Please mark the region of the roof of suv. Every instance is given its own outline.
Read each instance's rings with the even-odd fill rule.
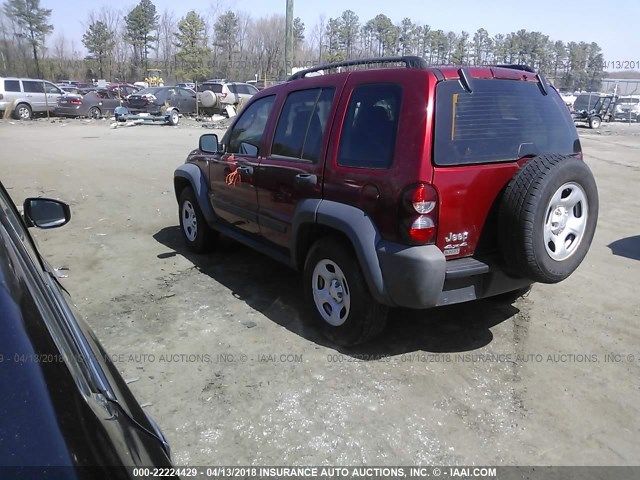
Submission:
[[[531,67],[524,65],[498,65],[476,66],[472,67],[447,65],[443,66],[436,66],[430,65],[422,58],[415,56],[401,56],[395,57],[370,58],[357,60],[351,60],[318,66],[297,72],[289,77],[288,81],[300,80],[308,76],[347,73],[362,75],[374,68],[390,68],[383,65],[404,64],[401,68],[432,73],[440,80],[446,80],[459,78],[465,83],[469,83],[469,77],[476,78],[493,78],[514,79],[534,81],[538,80],[538,75]],[[365,67],[367,69],[350,70],[342,72],[342,68]],[[327,70],[337,70],[337,73],[327,73]]]
[[[13,76],[1,77],[0,75],[0,79],[7,80],[11,80],[34,81],[38,81],[42,82],[47,81],[45,82],[55,83],[48,80],[39,79],[24,77],[17,77]]]
[[[245,82],[238,82],[222,80],[206,80],[208,81],[201,82],[200,85],[211,84],[233,85],[237,85],[239,84],[246,85],[252,85]]]

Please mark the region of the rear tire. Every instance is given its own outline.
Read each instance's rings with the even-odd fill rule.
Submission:
[[[387,321],[388,308],[375,300],[370,293],[354,252],[338,239],[331,237],[326,237],[317,241],[311,248],[307,256],[304,269],[304,287],[306,298],[323,333],[333,343],[343,346],[350,346],[366,342],[378,336],[383,330]]]
[[[28,104],[24,103],[20,103],[15,107],[14,112],[14,118],[18,120],[28,120],[32,119],[32,109]]]
[[[92,119],[99,119],[102,117],[102,113],[99,107],[91,107],[88,112],[88,117]]]
[[[215,247],[220,233],[210,228],[206,221],[193,191],[190,187],[186,187],[180,192],[179,199],[179,207],[180,229],[188,249],[195,253],[202,253],[212,251]]]

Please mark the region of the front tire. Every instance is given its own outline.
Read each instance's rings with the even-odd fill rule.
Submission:
[[[596,129],[600,127],[602,122],[600,118],[600,117],[595,116],[589,119],[589,125],[591,129]]]
[[[197,200],[191,188],[186,186],[181,192],[179,198],[179,207],[180,229],[188,249],[195,253],[202,253],[213,250],[217,241],[219,234],[208,225],[202,213]]]
[[[389,309],[375,300],[370,293],[354,252],[338,239],[331,237],[326,237],[317,241],[311,248],[307,256],[304,269],[304,287],[307,300],[311,307],[324,335],[335,344],[349,346],[366,342],[378,336],[384,329]]]

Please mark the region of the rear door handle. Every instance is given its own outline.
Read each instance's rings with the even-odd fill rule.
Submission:
[[[295,177],[295,184],[299,186],[313,186],[317,185],[317,176],[312,174],[306,174],[300,173],[302,174],[297,174]]]
[[[241,175],[245,175],[249,176],[253,175],[253,167],[249,166],[239,166],[237,169],[237,170]]]

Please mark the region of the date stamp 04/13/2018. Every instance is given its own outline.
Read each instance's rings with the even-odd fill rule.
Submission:
[[[603,63],[603,70],[635,70],[640,69],[640,60],[604,60]]]

